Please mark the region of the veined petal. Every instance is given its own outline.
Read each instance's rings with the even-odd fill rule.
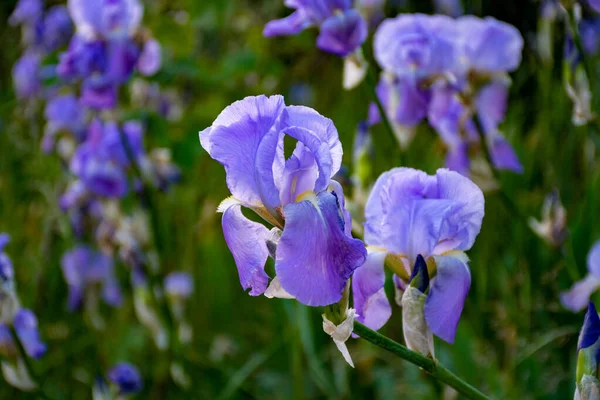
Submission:
[[[600,288],[600,278],[593,274],[589,274],[582,280],[575,283],[569,291],[560,294],[560,299],[563,306],[572,311],[577,312],[583,310],[588,304],[593,293]]]
[[[239,199],[245,204],[254,205],[261,201],[258,185],[256,181],[256,171],[255,166],[258,149],[263,139],[274,127],[276,122],[285,106],[282,96],[258,96],[254,97],[248,97],[231,105],[224,109],[211,126],[200,133],[200,142],[210,156],[224,165],[227,175],[227,184],[233,196]]]
[[[243,215],[239,204],[233,204],[223,212],[222,223],[224,237],[237,265],[241,285],[246,290],[251,288],[250,295],[257,296],[265,292],[269,278],[264,270],[264,266],[269,253],[267,247],[266,240],[269,234],[269,230],[261,224],[249,220]]]
[[[347,236],[344,232],[344,224],[337,197],[328,192],[322,192],[315,197],[296,203],[290,203],[284,207],[286,224],[277,249],[275,269],[282,287],[302,303],[311,306],[323,306],[335,303],[340,300],[347,281],[355,269],[361,266],[366,258],[366,251],[362,242]]]
[[[366,261],[362,266],[355,271],[352,281],[352,290],[354,302],[354,306],[358,314],[357,320],[374,330],[378,330],[387,322],[391,315],[392,310],[384,289],[385,279],[384,263],[387,252],[385,251],[368,249],[369,251]]]
[[[434,256],[437,267],[437,274],[432,282],[430,292],[425,303],[424,313],[428,326],[434,334],[449,343],[453,343],[458,324],[471,283],[471,276],[467,265],[463,259],[450,256]]]

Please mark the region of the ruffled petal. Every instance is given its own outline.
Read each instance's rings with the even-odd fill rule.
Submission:
[[[323,192],[318,195],[297,203],[290,203],[284,207],[286,225],[277,248],[275,269],[282,287],[302,303],[311,306],[323,306],[335,303],[340,300],[347,281],[355,269],[361,266],[366,258],[366,251],[362,242],[347,236],[344,232],[344,223],[336,196],[327,192]]]
[[[265,262],[269,254],[266,242],[269,234],[269,230],[259,223],[248,220],[242,213],[240,204],[233,204],[223,212],[222,224],[225,240],[233,256],[237,266],[241,284],[244,290],[251,289],[249,294],[253,296],[258,296],[265,292],[269,278],[264,269]]]
[[[374,250],[369,252],[365,263],[355,271],[352,281],[352,289],[354,302],[354,306],[358,314],[357,320],[370,328],[374,330],[378,330],[387,322],[390,317],[392,312],[390,304],[384,289],[385,279],[384,263],[387,252]]]
[[[431,285],[430,292],[425,303],[424,313],[427,323],[433,334],[439,337],[449,343],[453,343],[458,324],[471,283],[471,277],[469,269],[463,258],[448,256],[435,256],[435,260],[437,267],[437,275],[433,280]]]
[[[560,294],[560,300],[564,307],[574,312],[582,311],[588,304],[591,296],[600,286],[600,278],[599,278],[592,274],[588,274],[583,280],[575,283],[569,291]]]
[[[326,19],[321,26],[320,33],[317,39],[317,48],[339,56],[344,57],[352,53],[362,45],[366,38],[368,33],[368,27],[366,22],[357,10],[351,9],[342,14],[337,14]]]
[[[276,122],[285,106],[283,96],[258,96],[256,97],[248,97],[231,105],[224,109],[211,126],[200,133],[200,142],[210,156],[224,165],[227,175],[227,184],[233,196],[245,204],[256,205],[262,201],[256,179],[255,162],[259,146],[266,134],[274,128]]]

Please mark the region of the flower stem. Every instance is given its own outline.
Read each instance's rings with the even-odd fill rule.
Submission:
[[[386,129],[392,137],[398,140],[392,125],[388,117],[388,115],[377,93],[377,78],[372,64],[369,64],[368,69],[366,80],[369,90],[374,101],[378,109],[382,122]],[[399,166],[404,166],[403,154],[404,152],[401,146],[400,147],[401,151],[398,162]]]
[[[407,361],[420,367],[435,379],[446,384],[469,399],[476,400],[489,400],[489,397],[482,393],[441,365],[435,360],[417,353],[369,328],[356,321],[354,323],[354,332],[362,338],[382,348]]]

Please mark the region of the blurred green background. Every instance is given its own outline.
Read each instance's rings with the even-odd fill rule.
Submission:
[[[194,385],[186,392],[164,378],[165,359],[154,347],[147,330],[136,323],[130,294],[121,309],[103,309],[108,324],[105,332],[90,332],[81,314],[66,311],[67,290],[60,267],[60,255],[72,246],[57,201],[68,180],[57,157],[43,155],[39,145],[43,128],[42,108],[25,107],[14,99],[10,69],[20,53],[20,33],[5,22],[0,27],[0,232],[9,232],[13,240],[6,250],[14,262],[21,301],[37,313],[50,352],[35,365],[46,379],[45,389],[56,398],[89,399],[94,377],[118,361],[127,360],[141,367],[146,388],[139,398],[330,399],[434,399],[447,394],[442,386],[413,366],[359,339],[349,344],[357,368],[348,367],[321,326],[321,310],[308,308],[291,301],[248,296],[240,287],[235,264],[225,244],[216,207],[228,195],[223,168],[204,153],[198,141],[198,132],[211,124],[223,107],[247,95],[283,93],[288,104],[307,104],[335,122],[345,149],[344,162],[351,170],[351,152],[356,124],[366,118],[370,93],[365,86],[346,93],[341,86],[342,60],[315,49],[315,30],[309,30],[296,37],[271,39],[261,37],[265,22],[288,14],[281,1],[204,0],[146,1],[144,21],[164,48],[164,69],[152,80],[176,89],[183,104],[183,118],[175,124],[146,113],[147,145],[171,147],[184,180],[159,199],[164,271],[184,270],[193,273],[196,288],[187,310],[194,330],[193,344],[185,354],[185,367]],[[559,22],[554,33],[555,62],[543,62],[534,50],[540,3],[522,0],[488,1],[469,1],[466,8],[479,16],[490,15],[518,26],[526,41],[522,66],[513,76],[508,117],[501,128],[518,153],[525,168],[524,175],[502,174],[504,188],[524,215],[539,218],[544,196],[557,187],[568,213],[569,238],[564,250],[554,250],[534,235],[520,217],[506,209],[497,193],[486,193],[486,213],[481,234],[469,254],[473,281],[454,346],[437,341],[436,353],[443,364],[492,397],[511,399],[564,399],[573,397],[577,334],[584,317],[567,311],[559,304],[559,294],[585,275],[587,251],[599,236],[600,168],[595,152],[598,135],[571,124],[572,105],[562,85],[562,46],[565,30]],[[444,149],[434,130],[422,125],[408,153],[406,165],[432,173],[443,165]],[[372,130],[375,149],[372,178],[397,165],[399,147],[381,126]],[[419,0],[402,7],[398,2],[386,6],[387,17],[402,11],[434,11],[429,1]],[[381,333],[402,341],[400,309],[393,303],[394,316]],[[11,388],[0,378],[0,399],[35,398]],[[7,21],[16,1],[0,1],[0,21]],[[121,271],[122,288],[129,287],[127,272]]]

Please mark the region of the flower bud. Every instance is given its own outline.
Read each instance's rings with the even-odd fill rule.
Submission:
[[[576,374],[576,386],[575,399],[586,400],[595,400],[600,399],[600,381],[598,381],[598,365],[600,345],[600,319],[593,303],[590,302],[587,310],[582,329],[579,336],[578,347],[578,356]]]

